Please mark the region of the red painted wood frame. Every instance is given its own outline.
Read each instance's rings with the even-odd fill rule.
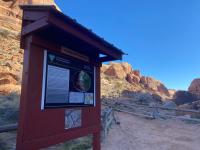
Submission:
[[[59,54],[60,50],[55,44],[51,43],[50,46],[43,43],[48,43],[48,41],[42,40],[31,35],[25,38],[26,43],[24,53],[23,79],[22,86],[20,106],[20,119],[18,131],[17,144],[17,150],[37,150],[43,148],[66,141],[72,139],[91,134],[93,134],[93,148],[96,150],[100,150],[100,112],[101,108],[100,101],[100,66],[96,66],[96,107],[90,107],[82,108],[82,125],[80,128],[76,128],[67,130],[65,128],[65,112],[66,108],[47,109],[41,110],[42,81],[43,67],[44,50],[46,49],[50,51],[58,52]]]

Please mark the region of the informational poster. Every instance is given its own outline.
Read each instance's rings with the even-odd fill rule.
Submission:
[[[93,104],[94,94],[95,93],[85,93],[85,104]]]
[[[75,58],[64,55],[60,55],[55,53],[53,53],[46,51],[45,57],[46,63],[44,69],[45,69],[43,73],[45,74],[43,77],[43,88],[44,108],[62,107],[73,106],[94,106],[95,104],[95,78],[94,80],[95,72],[95,67],[87,62],[82,61],[84,60],[79,60]]]
[[[84,93],[80,92],[70,92],[69,97],[69,103],[84,103],[85,97],[84,98]]]
[[[66,110],[65,111],[65,129],[70,129],[74,128],[81,127],[82,122],[81,117],[81,113],[82,115],[81,109],[68,109]]]
[[[49,65],[47,73],[48,73],[47,77],[46,94],[46,103],[67,103],[67,101],[69,94],[69,69],[66,69],[54,66]]]

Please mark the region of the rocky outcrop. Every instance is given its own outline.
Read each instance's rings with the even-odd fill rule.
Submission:
[[[132,70],[131,72],[126,75],[126,80],[130,83],[132,83],[139,84],[141,76],[140,71],[138,70]]]
[[[169,90],[169,92],[171,96],[173,101],[178,105],[179,105],[180,108],[195,109],[197,109],[194,107],[198,107],[199,110],[199,105],[198,106],[195,104],[199,104],[200,97],[200,78],[198,79],[194,79],[190,85],[188,89],[188,91],[181,91]]]
[[[127,74],[131,73],[132,69],[131,65],[127,63],[110,63],[109,67],[108,65],[105,65],[101,68],[108,68],[104,71],[104,75],[105,74],[109,76],[115,77],[121,79],[122,79],[126,78]]]
[[[190,85],[188,89],[189,92],[197,95],[200,96],[200,78],[196,79],[194,79]]]
[[[21,50],[19,45],[20,37],[21,22],[22,16],[22,12],[20,8],[19,9],[19,2],[21,3],[20,4],[27,4],[29,0],[24,0],[18,1],[14,0],[0,0],[0,94],[7,94],[11,92],[20,92],[21,82],[22,63],[23,61],[23,50]],[[52,0],[47,0],[43,1],[37,0],[32,0],[33,4],[48,4],[55,5],[54,1]]]
[[[172,89],[168,89],[169,94],[172,99],[176,93],[176,90]]]
[[[120,88],[122,89],[119,91],[123,91],[123,90],[132,92],[141,91],[148,92],[152,94],[156,94],[161,96],[162,97],[166,98],[170,98],[170,95],[168,89],[159,81],[154,79],[154,78],[142,76],[139,70],[134,70],[130,64],[126,63],[111,63],[107,65],[103,65],[102,69],[101,67],[102,83],[102,90],[103,96],[107,91],[108,95],[112,90],[111,94],[115,92],[114,91]],[[111,90],[107,87],[109,87],[109,83],[114,85],[118,82],[118,86],[117,86]],[[114,81],[116,82],[111,82]],[[119,83],[120,81],[120,85]]]
[[[198,101],[198,98],[196,94],[193,94],[187,91],[177,91],[174,96],[173,99],[175,100],[173,100],[177,105],[181,105],[194,102],[194,101]]]
[[[167,96],[170,96],[169,93],[168,89],[164,86],[165,85],[161,83],[161,82],[150,77],[146,77],[142,76],[140,82],[143,86],[144,84],[144,87],[148,89],[156,92],[161,93]]]
[[[19,39],[16,37],[19,36],[15,33],[7,30],[1,29],[0,30],[0,93],[3,94],[4,94],[16,91],[16,92],[20,92],[21,74],[22,70],[23,52],[20,48],[19,45]]]
[[[7,1],[9,2],[2,0],[0,0],[0,27],[1,29],[5,29],[13,32],[19,32],[21,27],[21,19],[22,13],[19,7],[18,6],[18,2],[17,0],[14,4],[13,1]]]
[[[132,83],[139,84],[140,82],[140,77],[135,75],[136,74],[131,73],[129,74],[127,74],[126,79],[129,83],[134,84]]]

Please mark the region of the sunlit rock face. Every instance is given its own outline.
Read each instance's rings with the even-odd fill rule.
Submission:
[[[139,70],[134,70],[130,64],[126,62],[122,63],[114,63],[112,62],[108,64],[103,64],[102,68],[101,69],[101,84],[102,82],[101,91],[103,96],[110,96],[114,95],[116,96],[125,91],[133,92],[144,91],[148,93],[155,94],[160,96],[165,99],[171,98],[171,96],[168,90],[163,83],[151,77],[142,76],[142,75]]]
[[[188,91],[199,96],[200,98],[200,78],[196,79],[194,79],[190,85],[188,89]]]
[[[20,92],[21,84],[22,65],[23,63],[23,50],[20,49],[20,36],[22,17],[22,11],[19,6],[19,5],[28,4],[39,5],[37,4],[44,5],[56,5],[53,0],[4,0],[0,0],[0,94],[8,94],[12,92]]]
[[[17,1],[1,0],[0,1],[0,28],[3,29],[1,28],[13,31],[19,31],[21,26],[21,11],[18,6],[19,2]]]

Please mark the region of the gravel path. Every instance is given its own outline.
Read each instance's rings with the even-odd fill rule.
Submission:
[[[102,144],[102,150],[200,150],[200,125],[194,124],[188,124],[181,121],[173,120],[149,120],[138,117],[120,112],[115,114],[120,121],[120,125],[114,125],[105,141]]]

